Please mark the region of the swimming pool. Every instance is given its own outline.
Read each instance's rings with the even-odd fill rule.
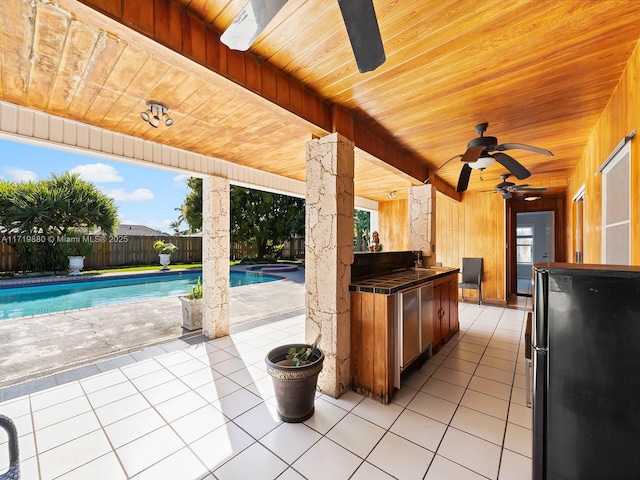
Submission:
[[[0,319],[15,318],[92,307],[178,295],[187,294],[202,273],[188,273],[168,274],[152,275],[123,278],[90,280],[52,284],[25,286],[0,289]],[[230,272],[230,287],[234,287],[277,280],[279,278],[271,276],[251,277],[241,272]]]

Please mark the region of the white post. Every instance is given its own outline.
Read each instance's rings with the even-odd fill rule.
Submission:
[[[319,333],[323,334],[320,346],[325,356],[324,366],[318,380],[318,389],[337,398],[351,387],[350,362],[350,269],[353,262],[354,194],[354,146],[352,142],[336,133],[307,143],[306,196],[305,277],[306,297],[306,315],[305,334],[307,343],[311,343]]]
[[[229,284],[230,270],[229,266],[230,250],[230,185],[228,179],[210,176],[203,179],[203,224],[202,229],[203,239],[202,243],[203,257],[203,334],[213,339],[229,334]]]
[[[408,193],[409,229],[408,248],[416,251],[422,247],[422,260],[430,265],[435,261],[435,224],[436,202],[436,189],[430,184],[417,186],[410,187]]]

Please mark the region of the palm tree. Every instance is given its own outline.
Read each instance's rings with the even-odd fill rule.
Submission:
[[[114,233],[118,225],[117,208],[112,198],[108,197],[92,184],[81,179],[79,175],[66,172],[60,175],[52,174],[51,178],[38,181],[24,182],[16,182],[0,181],[0,234],[7,236],[9,244],[17,250],[19,263],[24,270],[42,271],[47,270],[57,271],[66,268],[66,257],[63,243],[70,229],[87,232],[97,228],[108,234]]]

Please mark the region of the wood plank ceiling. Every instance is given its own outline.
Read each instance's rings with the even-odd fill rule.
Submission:
[[[335,106],[345,110],[359,127],[370,134],[356,152],[356,195],[384,202],[389,191],[396,190],[400,199],[406,196],[406,187],[424,181],[417,172],[435,169],[452,156],[465,152],[467,142],[476,137],[474,125],[489,121],[488,135],[499,137],[497,142],[519,142],[549,149],[556,155],[552,159],[517,149],[509,152],[533,173],[526,182],[535,186],[564,187],[640,36],[640,2],[636,0],[599,1],[471,0],[374,0],[387,59],[375,72],[358,73],[336,0],[290,0],[249,49],[257,67],[266,63],[277,72],[276,83],[283,78],[300,86],[304,91],[321,98],[328,112]],[[84,0],[91,8],[72,0],[5,0],[0,18],[0,99],[27,107],[301,180],[304,176],[305,143],[314,135],[325,135],[330,128],[279,107],[293,98],[266,100],[234,82],[234,53],[223,54],[226,64],[224,76],[207,67],[208,45],[171,28],[161,33],[160,26],[175,14],[182,26],[186,19],[197,19],[216,40],[243,7],[247,0]],[[173,127],[153,129],[139,117],[149,98],[166,102],[175,121]],[[421,168],[398,170],[364,151],[370,150],[377,139]],[[474,170],[469,190],[490,190],[505,170],[498,163],[481,174]],[[438,172],[440,189],[455,189],[461,165],[453,160]],[[187,38],[203,50],[201,62],[198,53],[183,57]]]

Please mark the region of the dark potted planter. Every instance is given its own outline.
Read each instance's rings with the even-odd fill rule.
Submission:
[[[305,421],[314,414],[314,403],[318,376],[323,367],[324,355],[316,345],[300,344],[289,344],[276,347],[268,353],[265,360],[268,372],[272,378],[275,392],[277,412],[281,420],[290,423],[297,423]],[[312,351],[308,357],[301,360],[299,365],[287,357],[291,357],[290,349]]]

